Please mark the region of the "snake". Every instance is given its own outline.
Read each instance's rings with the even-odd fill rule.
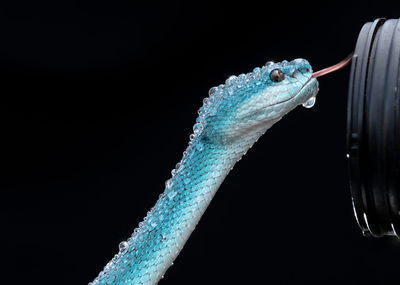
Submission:
[[[333,66],[314,73],[310,64],[307,60],[300,58],[290,61],[268,62],[261,67],[257,67],[251,72],[229,77],[224,84],[211,88],[200,109],[187,147],[181,160],[171,172],[172,177],[165,182],[165,188],[154,206],[134,231],[129,239],[120,243],[118,252],[89,285],[127,284],[148,285],[158,283],[180,252],[223,181],[233,167],[263,134],[286,114],[301,104],[307,108],[313,107],[319,88],[317,77],[340,68],[347,64],[350,57]]]

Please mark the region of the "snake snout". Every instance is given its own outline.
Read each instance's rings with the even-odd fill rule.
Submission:
[[[294,78],[298,80],[303,79],[305,78],[303,77],[307,77],[301,72],[302,71],[298,69],[294,69],[294,70],[290,75],[291,78]]]

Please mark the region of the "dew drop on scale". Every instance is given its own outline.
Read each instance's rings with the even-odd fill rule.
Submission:
[[[232,81],[235,81],[237,77],[238,76],[233,75],[229,77],[225,82],[225,84],[229,85],[230,84],[234,82]]]
[[[314,106],[316,101],[316,97],[314,96],[310,98],[307,101],[301,105],[306,108],[310,108]]]
[[[209,89],[208,94],[210,96],[215,93],[216,90],[217,92],[218,87],[213,87]]]
[[[128,242],[124,241],[122,241],[121,243],[120,241],[119,248],[120,252],[121,251],[125,249],[128,245]]]

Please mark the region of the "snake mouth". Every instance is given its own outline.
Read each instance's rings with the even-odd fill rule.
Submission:
[[[292,96],[283,100],[276,102],[275,103],[266,105],[256,109],[257,110],[252,110],[244,114],[240,114],[237,118],[240,119],[244,119],[254,115],[258,113],[263,112],[267,109],[284,103],[289,102],[292,100],[294,100],[305,90],[312,84],[314,84],[314,81],[316,81],[316,79],[312,77],[311,77],[306,80],[306,81],[296,93]],[[316,92],[314,92],[309,95],[307,99],[316,95]],[[303,103],[302,101],[298,104]]]

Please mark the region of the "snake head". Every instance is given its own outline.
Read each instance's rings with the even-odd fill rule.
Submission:
[[[260,68],[256,68],[250,73],[229,77],[224,84],[210,89],[208,98],[205,98],[199,112],[197,123],[194,128],[201,129],[202,134],[209,140],[215,143],[224,144],[236,142],[243,136],[253,136],[258,138],[274,123],[297,106],[304,103],[317,94],[318,90],[318,81],[312,77],[312,68],[306,59],[296,59],[294,60],[268,64]]]

